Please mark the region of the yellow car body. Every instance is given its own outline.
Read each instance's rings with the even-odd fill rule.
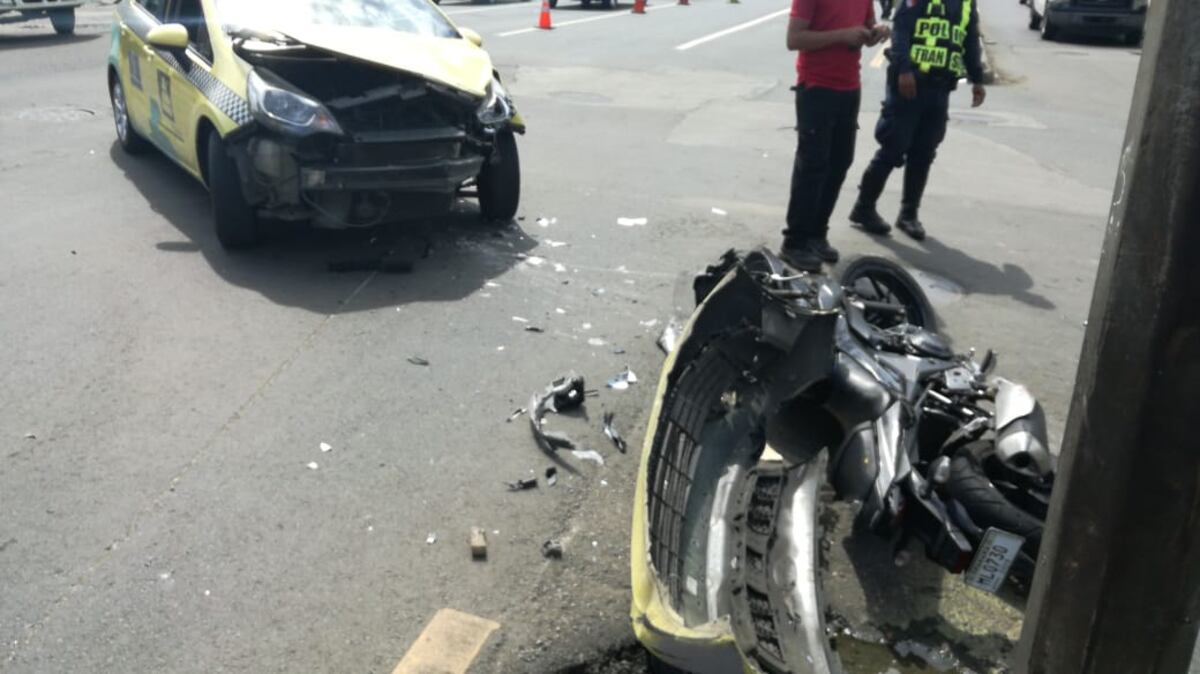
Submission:
[[[211,140],[223,144],[217,159],[236,165],[245,205],[232,190],[234,220],[263,217],[285,220],[323,220],[326,226],[365,226],[406,214],[394,201],[420,205],[419,196],[437,197],[434,212],[448,205],[459,188],[498,162],[499,147],[507,142],[516,161],[511,135],[525,130],[477,34],[457,27],[430,0],[389,0],[381,5],[360,0],[124,0],[117,6],[108,59],[108,78],[121,144],[130,150],[150,143],[211,189],[230,191],[214,184],[207,150]],[[502,211],[516,209],[511,185],[504,183],[504,200]],[[418,104],[438,113],[413,122]],[[317,124],[301,126],[310,107]],[[378,213],[355,219],[373,202]],[[312,92],[290,80],[300,80],[323,91]]]

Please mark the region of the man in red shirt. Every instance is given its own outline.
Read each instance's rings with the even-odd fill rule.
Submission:
[[[799,52],[797,59],[798,82],[795,88],[798,140],[781,256],[801,269],[818,271],[822,262],[836,263],[839,253],[827,242],[828,223],[847,172],[853,160],[860,103],[860,63],[862,47],[877,44],[888,37],[888,27],[876,24],[872,0],[793,0],[787,35],[787,49]]]

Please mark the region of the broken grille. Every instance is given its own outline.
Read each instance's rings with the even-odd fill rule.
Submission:
[[[697,459],[701,449],[699,440],[703,429],[715,410],[720,409],[722,396],[740,376],[740,369],[712,346],[705,348],[695,360],[684,369],[667,395],[648,462],[648,525],[651,561],[668,589],[672,602],[677,606],[681,603],[685,589],[681,534],[687,522],[688,503]]]

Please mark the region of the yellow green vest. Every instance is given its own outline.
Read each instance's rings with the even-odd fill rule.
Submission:
[[[939,70],[949,71],[957,78],[965,77],[966,71],[963,59],[968,26],[971,14],[972,0],[961,0],[961,15],[957,24],[952,24],[946,17],[946,7],[942,0],[929,0],[925,8],[925,15],[916,22],[910,53],[910,60],[923,74]]]

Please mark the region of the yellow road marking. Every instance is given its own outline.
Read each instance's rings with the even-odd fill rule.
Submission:
[[[500,627],[499,623],[448,608],[443,608],[437,612],[391,674],[465,674],[492,632]]]

